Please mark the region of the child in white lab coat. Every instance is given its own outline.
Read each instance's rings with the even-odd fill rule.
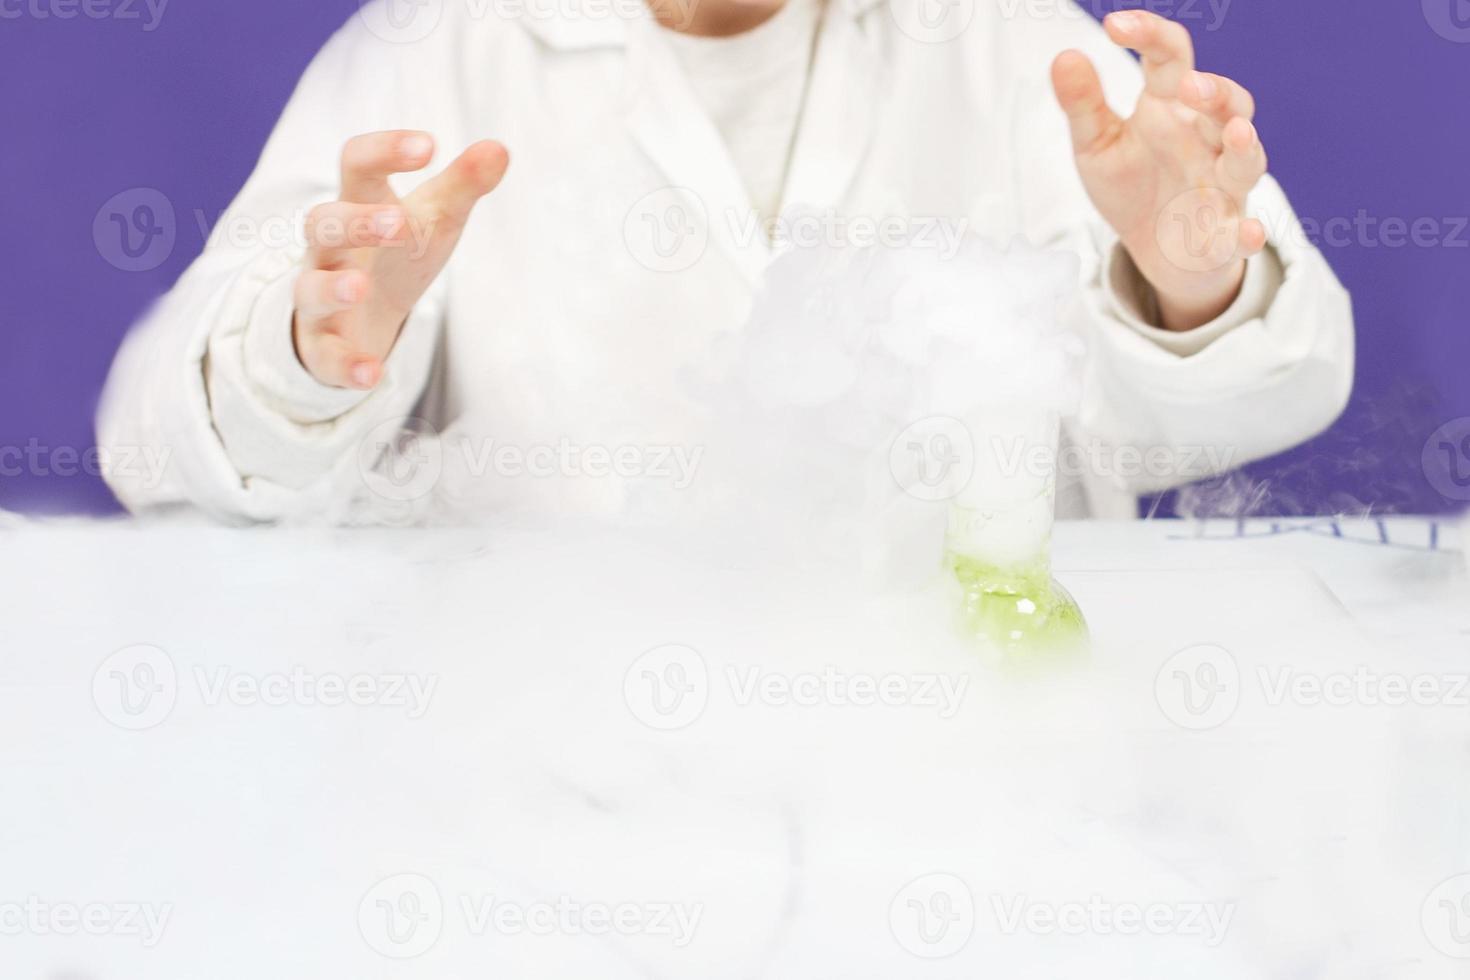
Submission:
[[[1353,370],[1350,302],[1269,176],[1251,93],[1231,79],[1197,69],[1186,27],[1140,10],[1110,15],[1101,27],[1071,4],[938,3],[929,0],[702,0],[690,7],[507,10],[453,1],[402,8],[371,3],[316,58],[222,227],[263,227],[282,216],[303,217],[300,241],[215,240],[121,351],[99,416],[103,445],[168,445],[173,463],[161,480],[113,479],[117,495],[133,510],[189,502],[226,518],[260,520],[328,513],[359,484],[363,459],[413,415],[417,424],[482,433],[504,446],[664,447],[691,438],[680,371],[744,318],[772,249],[782,210],[797,206],[848,227],[855,216],[900,229],[921,218],[961,220],[972,233],[1070,249],[1082,257],[1083,324],[1093,344],[1076,436],[1114,447],[1220,448],[1234,464],[1279,451],[1324,429],[1345,405]],[[617,509],[625,490],[617,479],[582,480],[572,493],[551,492],[548,480],[497,480],[490,504]],[[1084,480],[1086,511],[1131,515],[1135,495],[1204,474],[1104,474]]]

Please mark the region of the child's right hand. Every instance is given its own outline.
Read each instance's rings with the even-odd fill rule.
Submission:
[[[298,359],[315,378],[328,385],[365,390],[374,387],[382,377],[383,364],[411,310],[442,269],[457,244],[474,205],[500,183],[510,161],[504,146],[490,140],[475,143],[441,173],[401,200],[387,183],[389,174],[422,170],[433,155],[433,140],[427,133],[397,130],[356,136],[346,144],[342,156],[341,200],[315,208],[306,221],[307,265],[296,282],[293,336]]]

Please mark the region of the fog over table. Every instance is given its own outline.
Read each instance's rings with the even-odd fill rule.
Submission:
[[[867,591],[829,576],[725,564],[623,532],[472,529],[356,532],[21,525],[5,530],[8,649],[0,690],[0,756],[11,792],[0,855],[5,964],[16,974],[99,980],[367,977],[1057,977],[1459,977],[1470,948],[1466,929],[1470,615],[1464,565],[1449,527],[1404,519],[1396,522],[1058,524],[1054,564],[1088,612],[1095,646],[1088,662],[1021,679],[989,668],[949,628],[948,606],[933,589]],[[211,597],[198,583],[231,582]]]

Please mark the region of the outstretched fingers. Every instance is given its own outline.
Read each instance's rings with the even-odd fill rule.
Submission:
[[[509,165],[509,156],[504,146],[496,141],[484,140],[470,146],[443,171],[420,187],[412,197],[415,204],[422,200],[434,215],[459,223],[463,222],[478,201],[497,187],[504,176]]]
[[[1104,21],[1104,26],[1110,38],[1116,43],[1139,53],[1144,68],[1146,88],[1149,94],[1166,99],[1176,99],[1181,82],[1195,67],[1193,43],[1188,30],[1179,24],[1147,11],[1127,10],[1109,14]]]
[[[1198,130],[1205,139],[1218,149],[1222,143],[1222,130],[1234,119],[1253,120],[1256,108],[1254,98],[1248,90],[1231,79],[1215,74],[1195,71],[1188,74],[1182,81],[1178,94],[1182,102],[1199,113]]]
[[[1059,55],[1052,65],[1052,84],[1059,103],[1068,118],[1074,150],[1078,155],[1092,152],[1111,143],[1122,130],[1122,121],[1107,104],[1099,75],[1090,59],[1080,51],[1068,50]]]
[[[354,137],[344,146],[341,158],[341,187],[343,200],[369,204],[396,201],[388,181],[389,175],[420,170],[427,166],[434,152],[434,141],[428,133],[408,130],[398,130],[365,134]]]

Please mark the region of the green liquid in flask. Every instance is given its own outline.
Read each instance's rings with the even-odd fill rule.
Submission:
[[[1030,566],[1002,568],[962,554],[948,552],[945,563],[953,573],[961,591],[960,626],[968,634],[1007,657],[1018,657],[1080,654],[1087,650],[1089,635],[1086,621],[1075,599],[1051,576],[1049,563],[1044,560]]]

